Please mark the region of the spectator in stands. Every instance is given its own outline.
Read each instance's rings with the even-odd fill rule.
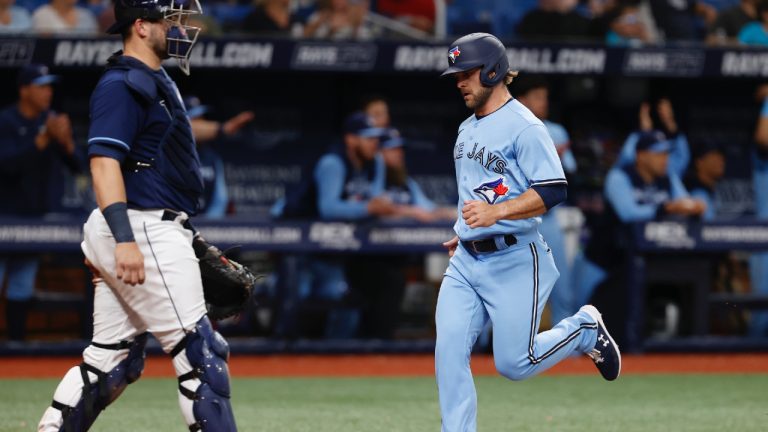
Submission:
[[[738,35],[742,28],[752,21],[757,19],[757,7],[758,0],[741,0],[739,4],[723,10],[719,13],[717,18],[711,27],[706,41],[711,44],[734,44],[738,42]]]
[[[248,123],[253,120],[254,116],[253,112],[249,111],[242,112],[226,121],[221,122],[205,119],[204,114],[210,110],[208,106],[202,104],[198,97],[190,95],[184,99],[192,130],[197,146],[201,164],[201,172],[204,184],[204,190],[201,200],[199,214],[209,218],[221,218],[227,214],[229,201],[226,184],[223,160],[210,144],[221,138],[233,136]]]
[[[539,0],[538,7],[528,12],[522,19],[516,29],[517,35],[526,40],[538,40],[561,41],[568,39],[586,38],[589,34],[589,20],[576,12],[577,0]]]
[[[52,83],[59,79],[54,75],[49,75],[47,66],[32,64],[21,68],[17,79],[19,99],[17,103],[0,111],[0,203],[0,215],[15,217],[41,217],[48,209],[51,198],[48,192],[54,173],[58,171],[58,164],[61,160],[73,171],[78,171],[80,167],[74,156],[75,146],[69,118],[66,114],[57,114],[50,110],[53,93]],[[0,285],[7,279],[6,319],[10,340],[21,340],[25,339],[25,325],[28,310],[33,300],[34,284],[38,266],[37,257],[21,254],[0,256]]]
[[[716,143],[710,140],[700,140],[693,148],[693,164],[691,169],[685,179],[684,183],[691,196],[704,202],[706,206],[706,210],[703,216],[703,220],[713,220],[717,215],[717,208],[715,198],[715,186],[725,173],[725,158],[722,150]]]
[[[759,0],[756,9],[756,20],[745,25],[740,31],[737,38],[738,38],[739,43],[746,45],[761,46],[768,46],[768,0]]]
[[[645,22],[640,12],[640,5],[642,0],[619,0],[616,7],[609,20],[609,26],[605,40],[607,45],[622,46],[635,46],[649,43],[653,41],[651,35],[648,23]]]
[[[250,34],[258,34],[279,35],[286,36],[291,34],[292,28],[294,21],[292,16],[290,0],[256,0],[254,9],[245,18],[242,23],[242,32]]]
[[[32,18],[32,28],[36,33],[44,35],[70,35],[85,36],[96,35],[98,31],[98,24],[96,18],[90,10],[77,6],[77,0],[51,0],[50,4],[42,5],[34,11]]]
[[[755,131],[755,139],[756,145],[753,160],[753,180],[755,197],[756,217],[762,220],[768,220],[768,86],[762,86],[758,91],[758,96],[764,100]],[[752,254],[750,262],[750,271],[753,293],[761,295],[768,295],[768,252],[761,252]],[[753,312],[751,315],[752,319],[750,330],[751,336],[768,336],[768,312]]]
[[[435,5],[435,0],[377,0],[376,4],[377,10],[380,13],[405,23],[419,30],[430,33],[434,32],[436,14]]]
[[[31,20],[30,15],[25,8],[14,5],[15,0],[0,0],[0,34],[19,33],[27,31],[31,26]]]
[[[666,41],[698,41],[703,39],[702,31],[704,27],[699,25],[699,18],[703,19],[705,24],[709,26],[713,25],[717,17],[717,10],[712,6],[700,0],[650,0],[651,8],[655,22]]]
[[[311,38],[342,40],[347,39],[367,40],[372,38],[372,32],[365,20],[369,10],[369,0],[318,0],[318,10],[310,16],[304,30],[304,36]]]
[[[566,317],[574,314],[578,308],[575,302],[572,282],[571,269],[567,257],[565,243],[565,235],[558,221],[562,208],[562,203],[543,215],[539,230],[547,243],[551,247],[554,260],[560,276],[556,282],[549,300],[552,317],[551,322],[556,323]],[[549,114],[549,84],[541,77],[524,77],[515,81],[514,88],[516,99],[524,105],[538,118],[544,123],[555,145],[565,173],[569,175],[575,174],[577,167],[576,161],[570,148],[570,138],[568,133],[562,125],[548,120]]]

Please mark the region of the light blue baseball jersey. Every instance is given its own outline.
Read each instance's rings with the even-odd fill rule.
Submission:
[[[543,120],[543,122],[546,127],[559,154],[561,147],[570,145],[570,137],[565,128],[561,125],[548,120]],[[560,156],[561,161],[564,171],[573,174],[577,169],[577,163],[572,151],[567,148]]]
[[[530,188],[536,186],[567,184],[564,173],[553,142],[544,125],[531,111],[514,98],[494,112],[479,119],[473,114],[460,125],[454,151],[454,155],[459,197],[458,207],[460,215],[465,200],[483,200],[491,205],[516,198]],[[529,234],[542,222],[540,217],[517,220],[502,220],[491,226],[471,229],[460,216],[454,226],[454,230],[461,240],[477,240],[505,234]]]
[[[515,234],[519,241],[505,249],[489,253],[474,253],[460,243],[449,263],[439,292],[436,313],[437,336],[435,354],[435,365],[443,432],[476,432],[477,398],[469,363],[472,347],[488,320],[493,321],[494,357],[497,370],[504,376],[517,381],[539,373],[575,353],[583,353],[595,346],[597,323],[583,310],[558,322],[550,330],[539,333],[539,323],[544,307],[559,275],[550,249],[536,230],[541,220],[537,217],[518,220],[503,220],[489,227],[470,229],[460,217],[453,228],[462,240],[484,239],[503,234]],[[564,173],[553,142],[544,124],[517,100],[511,100],[494,112],[478,119],[474,114],[461,124],[454,151],[460,209],[465,200],[482,200],[494,205],[518,197],[531,187],[566,184]]]

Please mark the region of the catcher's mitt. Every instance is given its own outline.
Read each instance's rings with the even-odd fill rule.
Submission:
[[[243,309],[253,290],[254,285],[258,278],[246,267],[228,258],[215,246],[208,243],[199,235],[195,235],[193,242],[193,247],[196,255],[199,260],[205,299],[209,317],[214,320],[220,320],[240,313]]]

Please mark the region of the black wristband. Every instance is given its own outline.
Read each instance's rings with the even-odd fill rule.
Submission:
[[[127,204],[124,202],[117,202],[108,206],[101,211],[117,243],[134,242],[135,240],[131,227],[127,212]]]

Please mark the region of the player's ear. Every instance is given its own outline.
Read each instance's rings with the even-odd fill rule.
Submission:
[[[149,22],[141,19],[137,19],[133,24],[134,31],[139,37],[144,38],[148,37],[150,31],[149,26]]]

